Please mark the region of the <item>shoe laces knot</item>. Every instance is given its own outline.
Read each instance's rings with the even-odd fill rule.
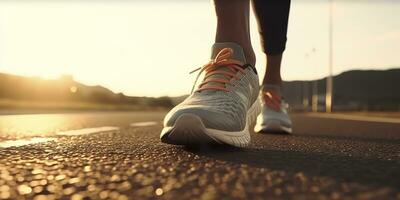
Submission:
[[[267,91],[262,91],[261,94],[263,102],[266,106],[276,111],[280,111],[281,109],[282,102],[282,98],[280,94],[279,93],[273,90],[269,90]]]
[[[229,48],[224,48],[218,52],[215,58],[205,65],[190,72],[190,74],[200,70],[196,78],[194,85],[193,85],[191,93],[196,92],[207,90],[219,90],[227,92],[231,91],[225,86],[232,83],[235,79],[239,80],[238,72],[245,73],[243,67],[243,63],[239,61],[232,58],[233,53],[233,49]],[[199,84],[198,88],[195,92],[194,90],[197,82],[199,78],[203,71],[205,71],[205,75],[203,81]]]

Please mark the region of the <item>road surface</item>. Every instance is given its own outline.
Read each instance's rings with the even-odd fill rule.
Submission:
[[[260,134],[252,134],[252,143],[248,148],[242,149],[220,146],[201,147],[193,148],[168,145],[159,142],[159,133],[164,112],[95,112],[85,113],[22,115],[0,115],[0,199],[153,199],[400,199],[400,120],[336,115],[296,114],[292,115],[295,126],[293,135]]]

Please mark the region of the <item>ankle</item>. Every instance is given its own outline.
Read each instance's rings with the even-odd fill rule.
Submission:
[[[255,67],[256,59],[255,53],[254,52],[251,46],[250,47],[250,48],[246,50],[246,48],[244,48],[244,50],[246,58],[247,64],[249,64]]]
[[[282,79],[279,77],[271,77],[265,76],[265,78],[263,80],[262,85],[271,85],[282,86]]]
[[[265,75],[262,84],[265,85],[276,85],[281,86],[282,84],[281,72],[280,71],[281,68],[282,54],[277,54],[279,55],[267,55],[267,63]]]

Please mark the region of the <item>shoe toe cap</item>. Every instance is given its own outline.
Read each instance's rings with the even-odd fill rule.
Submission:
[[[166,116],[164,120],[164,126],[169,127],[173,126],[178,118],[184,114],[192,114],[198,116],[201,120],[205,128],[215,129],[219,130],[230,131],[239,131],[243,130],[245,125],[245,120],[244,122],[238,117],[232,116],[227,113],[215,111],[211,109],[206,107],[194,106],[180,106],[182,107],[177,107],[171,110]]]
[[[291,119],[287,113],[277,112],[269,109],[267,110],[263,110],[257,118],[257,124],[264,125],[268,124],[269,122],[274,121],[278,122],[282,125],[284,126],[291,127],[292,125]]]

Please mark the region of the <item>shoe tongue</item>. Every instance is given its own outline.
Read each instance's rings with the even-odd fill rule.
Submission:
[[[211,59],[215,59],[216,55],[224,48],[230,48],[233,50],[232,59],[240,61],[244,64],[246,63],[246,60],[243,48],[239,45],[235,43],[231,42],[225,42],[223,43],[216,43],[212,46],[212,50]]]
[[[215,43],[212,48],[212,50],[211,59],[214,60],[217,55],[222,49],[227,48],[231,48],[233,51],[233,55],[229,58],[240,61],[245,65],[246,61],[243,49],[241,46],[235,43],[229,42],[225,42],[227,43]],[[228,80],[230,79],[226,76],[221,74],[214,74],[203,81],[206,81],[212,79],[224,79]],[[210,83],[206,83],[203,87],[212,86],[221,86],[226,85],[222,83],[212,82],[208,82]],[[220,66],[217,70],[221,71],[225,71],[232,72],[228,67]]]

